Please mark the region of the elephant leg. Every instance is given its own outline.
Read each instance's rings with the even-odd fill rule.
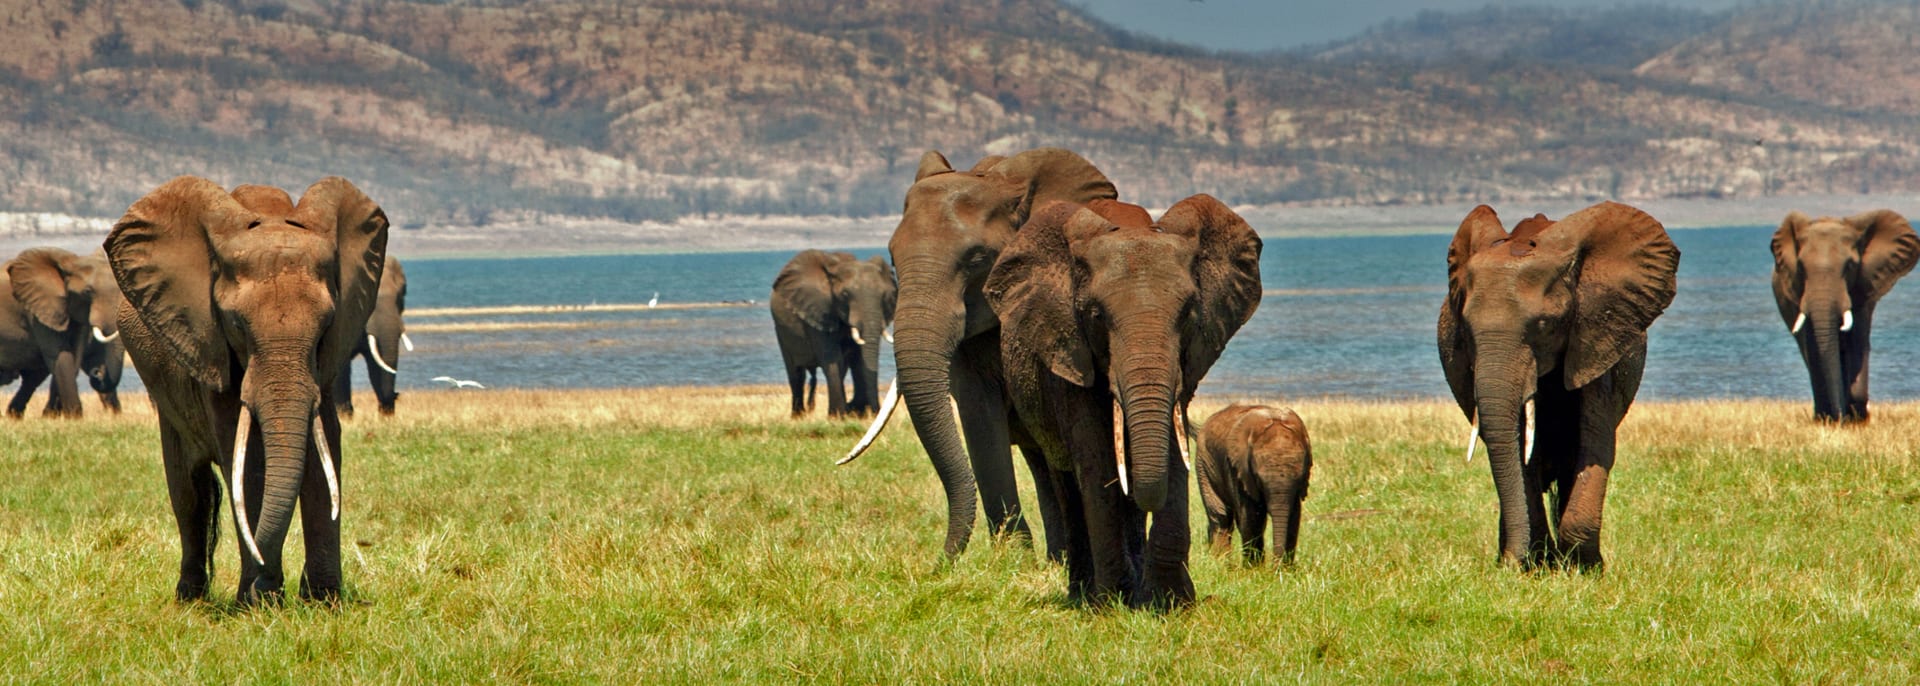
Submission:
[[[1069,546],[1064,531],[1064,505],[1060,497],[1060,489],[1052,482],[1059,477],[1049,464],[1039,444],[1018,427],[1014,427],[1013,437],[1027,463],[1035,485],[1037,503],[1042,521],[1047,558],[1050,562],[1066,564]]]
[[[303,598],[330,602],[338,600],[342,586],[340,533],[338,520],[332,517],[329,488],[319,462],[320,454],[311,441],[328,440],[330,458],[337,481],[343,481],[339,419],[324,410],[319,413],[324,435],[311,437],[307,454],[310,465],[304,471],[299,504],[305,551],[305,565],[298,591]]]
[[[354,413],[351,395],[351,366],[352,358],[349,358],[348,363],[342,366],[342,370],[336,378],[333,388],[333,400],[339,417],[352,418]],[[372,372],[372,363],[368,361],[370,375]]]
[[[1109,457],[1107,467],[1104,471],[1079,461],[1075,474],[1081,498],[1082,512],[1093,579],[1087,597],[1091,605],[1104,605],[1128,599],[1136,587],[1135,568],[1126,544],[1126,531],[1131,525],[1129,510],[1134,509],[1130,501],[1122,494],[1118,485],[1118,474]]]
[[[50,402],[45,414],[49,416],[80,417],[82,413],[77,380],[80,373],[77,352],[64,350],[53,361],[51,373],[56,402]]]
[[[953,365],[951,392],[958,406],[960,423],[989,530],[996,536],[1012,537],[1032,541],[1031,531],[1023,516],[1012,462],[1010,429],[1007,422],[1008,412],[1000,382],[957,359]]]
[[[807,380],[812,376],[809,368],[788,365],[787,372],[791,395],[791,417],[797,418],[803,416],[811,407],[811,400],[806,388]]]
[[[1141,604],[1156,609],[1165,609],[1190,605],[1197,596],[1187,565],[1191,546],[1191,530],[1188,516],[1190,491],[1188,483],[1188,469],[1176,451],[1168,457],[1167,494],[1163,507],[1151,514],[1151,528],[1147,531],[1141,591]]]
[[[1207,512],[1208,526],[1209,550],[1214,556],[1221,556],[1227,554],[1231,549],[1233,533],[1235,529],[1234,519],[1236,514],[1230,508],[1217,512],[1211,511]]]
[[[1236,524],[1241,536],[1241,547],[1244,563],[1248,566],[1258,566],[1264,562],[1264,537],[1267,527],[1269,513],[1263,496],[1243,490],[1240,496]]]
[[[1857,321],[1853,331],[1848,334],[1842,357],[1843,376],[1847,381],[1848,403],[1844,417],[1847,421],[1868,421],[1868,364],[1870,352],[1871,309],[1863,308],[1864,312],[1856,312]]]
[[[222,494],[215,478],[212,463],[193,454],[169,424],[161,422],[161,444],[170,500],[181,544],[179,575],[176,585],[176,598],[182,602],[206,598],[214,574],[213,555],[217,540],[217,515]]]
[[[828,416],[835,419],[845,417],[848,413],[845,383],[845,371],[840,360],[831,358],[824,361],[823,370],[827,388],[829,405]]]
[[[1615,453],[1615,428],[1617,418],[1606,416],[1590,416],[1582,428],[1577,460],[1571,465],[1569,485],[1563,495],[1566,503],[1559,521],[1557,555],[1583,570],[1601,571],[1604,567],[1604,561],[1599,548],[1606,488]],[[1604,412],[1594,412],[1589,415],[1604,415]]]
[[[1075,602],[1088,603],[1095,597],[1096,575],[1089,541],[1085,507],[1074,472],[1049,469],[1050,473],[1049,483],[1059,508],[1059,529],[1048,523],[1046,533],[1050,550],[1057,539],[1063,551],[1063,561],[1068,571],[1068,594]]]
[[[6,410],[8,417],[19,418],[23,416],[32,396],[39,386],[48,377],[49,373],[46,369],[31,369],[20,372],[20,386],[10,401]],[[57,400],[57,392],[50,391],[49,406]]]
[[[818,385],[818,376],[815,369],[810,366],[804,369],[807,381],[807,391],[805,405],[805,411],[811,411],[815,406],[815,401]]]

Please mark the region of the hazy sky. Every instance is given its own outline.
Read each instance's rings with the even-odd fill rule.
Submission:
[[[1589,0],[1529,0],[1520,2],[1485,0],[1068,0],[1115,24],[1135,32],[1218,49],[1259,50],[1321,43],[1349,37],[1387,19],[1412,17],[1423,9],[1470,10],[1490,5],[1583,7],[1605,7],[1621,4],[1656,4],[1714,10],[1735,6],[1736,0],[1638,0],[1622,3],[1596,2]]]

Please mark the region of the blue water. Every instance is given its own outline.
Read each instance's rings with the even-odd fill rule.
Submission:
[[[662,304],[755,300],[754,306],[629,312],[477,316],[407,317],[418,350],[402,356],[401,388],[431,388],[439,375],[478,380],[490,387],[564,388],[717,384],[779,384],[785,382],[765,302],[773,277],[792,253],[783,252],[502,259],[408,260],[409,309],[540,304],[644,303],[657,291]],[[1202,394],[1287,398],[1333,396],[1386,399],[1447,397],[1436,353],[1435,323],[1444,288],[1447,235],[1273,239],[1266,242],[1262,271],[1268,295],[1202,386]],[[1809,397],[1807,374],[1771,300],[1769,227],[1677,230],[1670,233],[1683,252],[1676,300],[1652,328],[1642,398]],[[1883,299],[1874,328],[1873,389],[1876,400],[1920,397],[1920,287],[1909,283]],[[434,325],[474,323],[569,327],[435,332]],[[891,349],[883,357],[883,378],[891,374]],[[862,258],[884,250],[854,250]]]

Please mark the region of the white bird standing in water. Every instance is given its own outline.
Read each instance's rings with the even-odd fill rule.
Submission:
[[[658,297],[658,292],[654,292],[651,298],[646,305],[650,308],[653,308],[657,306],[659,298]]]
[[[477,381],[456,379],[449,376],[439,376],[432,379],[434,381],[451,383],[456,388],[474,388],[485,389],[486,387]]]

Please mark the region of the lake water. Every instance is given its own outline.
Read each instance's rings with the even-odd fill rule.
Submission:
[[[436,375],[473,379],[492,387],[557,388],[681,385],[779,384],[785,381],[766,303],[771,280],[792,252],[605,256],[550,258],[407,260],[409,325],[417,350],[402,356],[401,388],[433,388]],[[1436,355],[1435,320],[1445,289],[1445,254],[1450,235],[1269,239],[1262,265],[1267,297],[1202,385],[1202,394],[1275,398],[1335,396],[1384,399],[1449,397]],[[1642,398],[1809,397],[1807,374],[1771,300],[1769,227],[1674,230],[1671,235],[1683,252],[1676,300],[1652,328]],[[1920,288],[1909,283],[1882,300],[1874,330],[1873,386],[1875,399],[1920,399],[1920,316]],[[422,316],[433,308],[646,303],[657,291],[661,308],[620,311]],[[668,309],[674,305],[750,300],[754,305]],[[883,380],[893,371],[890,347],[884,355]],[[854,250],[862,258],[885,250]]]

